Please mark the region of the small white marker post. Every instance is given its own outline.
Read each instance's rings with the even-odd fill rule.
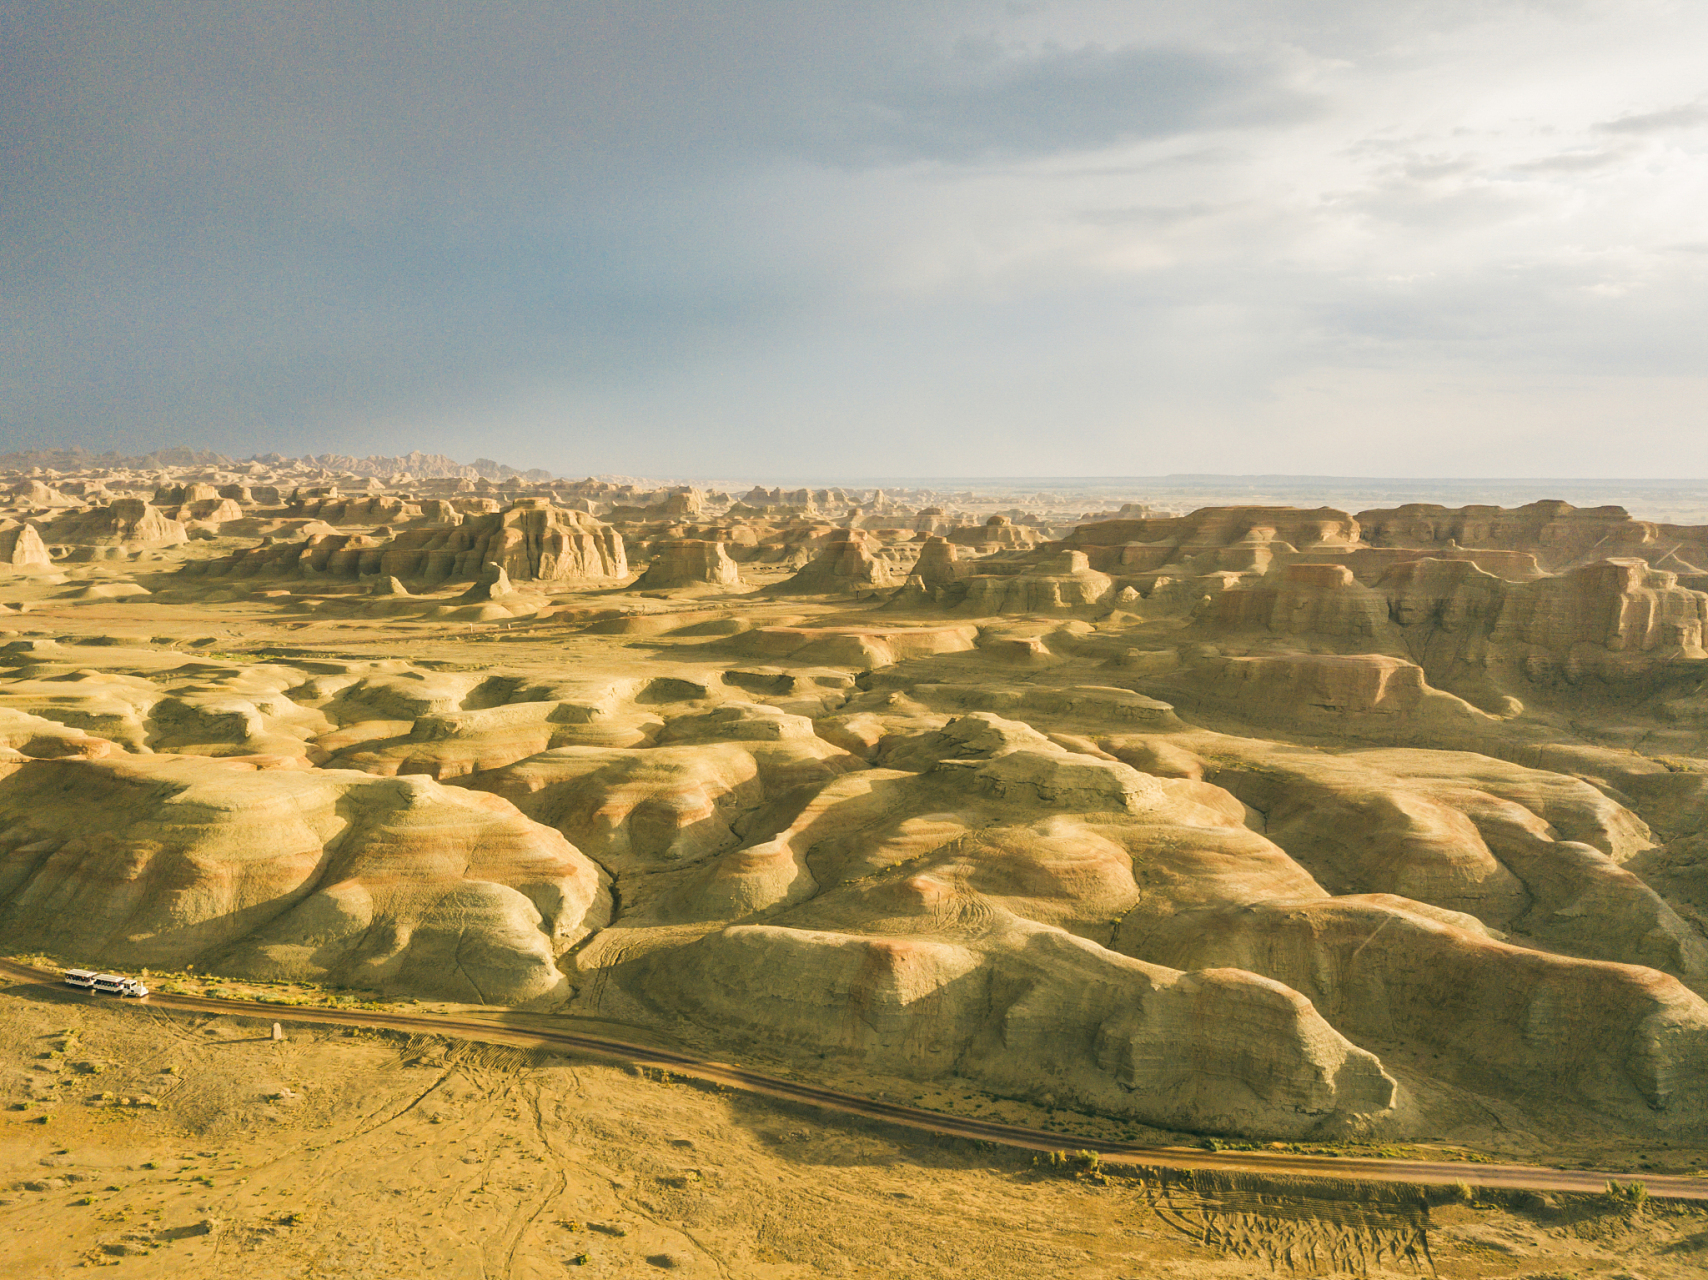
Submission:
[[[281,1024],[274,1021],[272,1029],[272,1040],[276,1042],[282,1041],[284,1037]]]

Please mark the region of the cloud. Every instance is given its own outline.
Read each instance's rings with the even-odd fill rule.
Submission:
[[[1375,177],[1367,187],[1332,195],[1333,203],[1358,212],[1377,223],[1427,233],[1460,232],[1509,224],[1534,212],[1537,206],[1535,198],[1485,178],[1462,181],[1418,181],[1401,172]]]
[[[1308,96],[1286,86],[1274,66],[1238,62],[1202,50],[1170,46],[1078,47],[1012,51],[981,45],[949,62],[928,62],[855,106],[842,143],[871,163],[933,160],[953,163],[1023,158],[1092,151],[1135,140],[1183,134],[1214,127],[1272,125],[1302,118],[1313,108]]]
[[[1699,101],[1650,112],[1632,114],[1601,122],[1594,126],[1598,131],[1629,134],[1651,134],[1668,132],[1696,127],[1708,122],[1708,108]]]
[[[1510,166],[1510,172],[1541,175],[1583,173],[1601,171],[1625,161],[1629,158],[1629,153],[1620,149],[1564,152]]]
[[[1142,205],[1084,211],[1080,216],[1086,222],[1094,225],[1115,227],[1128,226],[1162,229],[1199,221],[1220,212],[1224,207],[1201,201],[1183,205]]]
[[[1141,469],[1157,447],[1188,471],[1255,448],[1278,421],[1269,390],[1309,367],[1313,384],[1403,390],[1440,378],[1468,397],[1513,378],[1670,378],[1668,396],[1708,363],[1699,215],[1708,187],[1688,138],[1661,148],[1644,139],[1701,122],[1699,104],[1621,116],[1634,103],[1689,100],[1708,22],[1684,11],[1638,23],[1625,0],[1409,0],[1393,6],[1226,0],[1031,5],[915,0],[592,0],[456,7],[361,0],[0,1],[0,332],[0,435],[95,444],[470,452],[568,471],[736,469],[774,463],[821,474],[877,450],[903,472],[985,450],[1006,469]]]

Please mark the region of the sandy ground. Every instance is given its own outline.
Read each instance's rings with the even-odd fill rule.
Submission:
[[[1250,1276],[1283,1273],[1470,1276],[1680,1278],[1708,1273],[1708,1210],[1652,1204],[1637,1212],[1603,1198],[1512,1197],[1507,1205],[1444,1203],[1323,1183],[1284,1189],[1151,1181],[1037,1167],[1028,1155],[962,1142],[943,1142],[607,1065],[430,1039],[295,1029],[279,1044],[263,1022],[168,1015],[44,997],[0,1001],[0,1066],[7,1109],[0,1113],[0,1226],[7,1277],[57,1277],[76,1267],[112,1264],[137,1277],[407,1277],[682,1276],[775,1277]]]

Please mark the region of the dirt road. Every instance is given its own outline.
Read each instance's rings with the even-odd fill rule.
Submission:
[[[278,1005],[233,999],[157,994],[135,1002],[91,993],[86,996],[119,1005],[260,1018],[283,1023],[334,1024],[381,1028],[526,1047],[557,1048],[662,1069],[681,1076],[928,1132],[1040,1151],[1068,1148],[1095,1150],[1109,1163],[1182,1169],[1243,1171],[1271,1175],[1441,1185],[1465,1182],[1477,1187],[1587,1193],[1602,1192],[1609,1179],[1642,1181],[1651,1196],[1708,1202],[1708,1177],[1639,1174],[1610,1170],[1565,1170],[1534,1166],[1317,1156],[1273,1151],[1224,1151],[1118,1143],[949,1115],[821,1087],[643,1045],[567,1032],[514,1028],[479,1019]],[[78,997],[59,974],[0,960],[0,975]]]

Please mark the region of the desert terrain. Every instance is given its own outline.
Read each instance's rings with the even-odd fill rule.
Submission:
[[[1442,505],[1067,509],[968,492],[662,487],[393,458],[16,467],[0,478],[0,952],[24,962],[140,973],[161,994],[264,996],[277,1004],[543,1019],[936,1109],[1100,1139],[1464,1161],[1464,1191],[1142,1173],[909,1131],[580,1058],[425,1036],[335,1030],[148,1008],[15,982],[5,989],[0,1222],[20,1276],[109,1261],[143,1275],[645,1275],[1267,1274],[1697,1275],[1708,1256],[1708,1219],[1682,1200],[1479,1192],[1480,1160],[1611,1171],[1629,1182],[1708,1168],[1708,526],[1635,519],[1621,507]]]

